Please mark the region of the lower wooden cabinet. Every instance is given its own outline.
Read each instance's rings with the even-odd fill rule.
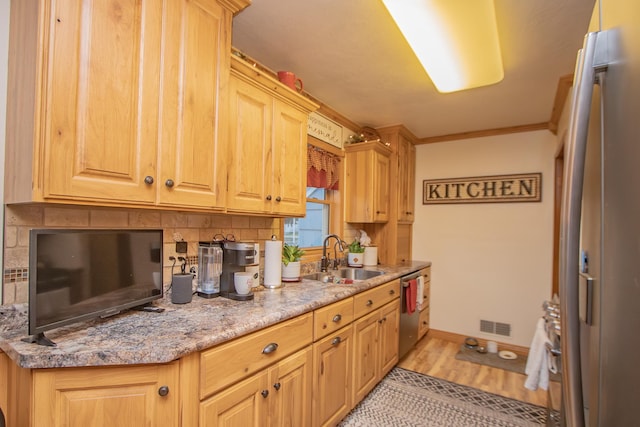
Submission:
[[[0,351],[0,407],[7,418],[7,425],[38,427],[78,427],[93,426],[144,427],[165,426],[169,427],[326,426],[336,426],[398,361],[399,306],[399,280],[394,280],[356,295],[258,331],[166,364],[104,367],[38,369],[20,368]]]
[[[352,407],[351,378],[353,343],[353,326],[349,325],[332,334],[331,334],[313,344],[313,404],[312,415],[314,427],[323,426],[334,426],[349,413]]]
[[[399,317],[399,299],[396,300],[382,307],[376,311],[361,318],[354,322],[354,346],[352,391],[353,389],[353,401],[358,402],[363,399],[398,361]]]
[[[202,402],[200,410],[200,426],[222,427],[281,426],[307,426],[311,424],[312,348],[308,347],[281,361],[271,368],[262,371],[230,387],[223,390]]]
[[[418,337],[418,341],[426,335],[430,328],[430,286],[431,268],[430,266],[421,270],[420,273],[422,277],[424,282],[423,291],[423,300],[421,305],[419,308],[420,311],[419,316]]]
[[[163,365],[149,365],[130,367],[108,367],[45,369],[32,371],[33,385],[33,425],[40,427],[59,427],[114,426],[122,427],[157,426],[173,427],[179,425],[179,396],[177,392],[179,383],[178,362]]]

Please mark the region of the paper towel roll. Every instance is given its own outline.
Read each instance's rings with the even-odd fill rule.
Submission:
[[[281,286],[281,274],[282,250],[283,242],[278,240],[266,240],[265,245],[264,286],[268,288],[273,288]]]

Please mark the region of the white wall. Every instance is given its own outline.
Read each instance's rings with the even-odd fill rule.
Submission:
[[[6,107],[7,76],[8,66],[8,49],[10,0],[0,0],[0,165],[2,165],[2,173],[0,173],[0,201],[4,202],[4,170],[5,148]],[[4,229],[4,207],[0,211],[0,241],[4,241],[3,231]],[[0,250],[0,266],[4,265],[3,260],[3,252]],[[3,297],[2,286],[0,286],[0,304],[2,304]]]
[[[556,137],[546,130],[541,131],[455,141],[417,146],[416,181],[416,215],[413,234],[413,259],[432,261],[431,301],[431,325],[433,329],[482,338],[526,347],[530,345],[537,320],[542,313],[541,303],[550,297],[551,289],[553,229],[553,169]],[[422,205],[422,180],[429,179],[481,176],[532,172],[542,172],[542,202]],[[511,324],[511,338],[480,332],[480,319]]]

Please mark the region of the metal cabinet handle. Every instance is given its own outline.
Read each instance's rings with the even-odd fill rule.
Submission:
[[[335,346],[336,345],[340,344],[342,340],[341,341],[341,337],[337,336],[339,337],[335,337],[332,341],[331,344]]]
[[[271,201],[272,200],[272,196],[271,195],[267,195],[266,198],[267,201]]]
[[[283,199],[279,196],[277,196],[275,200],[277,201],[275,202],[279,202]]]
[[[278,391],[281,387],[281,383],[277,382],[279,383],[275,383],[273,386],[276,391]]]
[[[371,306],[373,305],[373,301],[372,300],[368,300],[366,303],[366,306]]]
[[[265,354],[269,354],[277,350],[278,346],[278,344],[276,343],[269,343],[268,345],[263,348],[262,353]]]
[[[333,317],[332,321],[338,323],[336,322],[340,322],[342,318],[341,314],[337,314]]]
[[[165,182],[165,186],[169,188],[172,188],[174,185],[175,184],[173,180],[171,179],[167,179]]]
[[[269,393],[269,391],[268,390],[264,390],[260,392],[262,393],[261,394],[263,398],[267,398],[267,397]]]
[[[169,393],[169,387],[165,385],[166,386],[161,386],[158,390],[158,394],[163,397],[168,395]]]
[[[394,295],[395,294],[395,290],[391,289],[389,292],[390,295]]]
[[[150,185],[154,183],[154,178],[151,176],[146,176],[144,179],[144,183]]]

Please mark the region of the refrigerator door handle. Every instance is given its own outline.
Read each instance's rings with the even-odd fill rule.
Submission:
[[[561,211],[560,246],[560,272],[559,283],[563,333],[561,343],[562,357],[563,407],[566,418],[566,425],[572,427],[585,426],[583,402],[580,357],[580,335],[578,274],[580,253],[579,249],[581,212],[586,146],[590,115],[593,87],[597,79],[597,73],[606,70],[607,52],[607,34],[603,32],[595,32],[585,35],[583,47],[579,52],[576,66],[567,143],[565,147],[565,165],[563,173],[563,189]]]
[[[594,282],[595,278],[586,273],[579,273],[580,278],[584,280],[584,285],[579,292],[582,293],[580,300],[580,319],[586,323],[584,324],[591,326],[593,323],[593,298]]]

